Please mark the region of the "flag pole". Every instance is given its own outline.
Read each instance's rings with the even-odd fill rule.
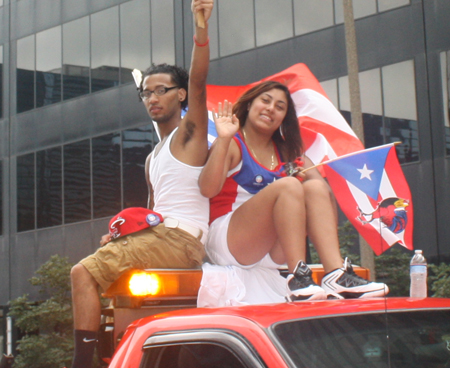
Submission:
[[[204,29],[202,28],[206,28],[205,27],[204,11],[203,10],[196,12],[196,19],[198,27]]]
[[[350,96],[352,127],[355,133],[364,146],[364,129],[362,115],[359,79],[359,72],[356,35],[353,7],[353,0],[343,0],[344,20],[345,38],[347,62]],[[361,266],[369,269],[372,281],[376,279],[374,252],[365,239],[360,234],[359,238],[361,262]]]

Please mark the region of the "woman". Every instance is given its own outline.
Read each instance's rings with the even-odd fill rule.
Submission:
[[[301,174],[300,170],[314,165],[302,152],[302,144],[294,104],[286,86],[278,82],[268,81],[259,84],[243,94],[234,107],[225,100],[223,107],[219,104],[218,115],[214,114],[218,137],[211,148],[208,160],[199,178],[200,193],[211,199],[211,224],[206,249],[209,256],[214,263],[221,265],[231,265],[247,268],[258,266],[274,268],[286,263],[290,274],[287,279],[287,299],[291,301],[310,299],[325,299],[328,293],[338,298],[378,296],[387,294],[388,289],[385,284],[368,282],[354,274],[350,264],[346,261],[344,267],[340,253],[337,231],[337,220],[335,203],[328,185],[315,168]],[[313,282],[310,270],[304,262],[307,234],[317,250],[326,274],[320,287]],[[346,287],[349,283],[355,286]]]

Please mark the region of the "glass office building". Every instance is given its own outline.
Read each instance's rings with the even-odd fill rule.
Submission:
[[[144,175],[144,160],[158,140],[152,124],[138,99],[131,72],[135,68],[143,70],[153,63],[167,62],[189,67],[193,32],[189,1],[166,0],[0,0],[0,306],[25,293],[35,293],[27,281],[52,254],[60,254],[75,262],[94,251],[112,216],[124,207],[147,205],[147,191]],[[450,260],[450,161],[449,89],[450,84],[450,2],[446,0],[354,0],[354,11],[358,45],[362,104],[366,148],[399,140],[398,155],[413,194],[415,223],[414,242],[433,261]],[[247,84],[283,70],[296,63],[305,63],[317,77],[333,103],[351,124],[342,0],[216,0],[217,4],[210,22],[211,65],[208,83],[223,85]]]

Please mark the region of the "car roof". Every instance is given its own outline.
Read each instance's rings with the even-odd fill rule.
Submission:
[[[204,322],[212,317],[217,321],[218,317],[223,320],[239,318],[243,319],[250,320],[264,328],[267,328],[277,322],[299,319],[305,319],[354,314],[365,314],[387,310],[391,312],[404,311],[410,311],[422,309],[450,309],[450,299],[442,298],[429,298],[421,299],[401,297],[389,297],[385,298],[355,299],[308,301],[261,305],[255,305],[224,307],[220,308],[201,308],[178,310],[160,314],[144,318],[133,323],[136,328],[147,324],[153,321],[159,320],[176,319],[179,327],[182,328],[183,320],[188,321],[190,326],[196,320]]]

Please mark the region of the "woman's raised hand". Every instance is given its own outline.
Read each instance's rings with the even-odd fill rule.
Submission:
[[[218,135],[218,137],[223,138],[231,138],[236,134],[239,129],[239,121],[236,116],[232,112],[232,103],[225,100],[222,107],[222,103],[218,103],[218,110],[217,115],[213,108],[213,117]]]

